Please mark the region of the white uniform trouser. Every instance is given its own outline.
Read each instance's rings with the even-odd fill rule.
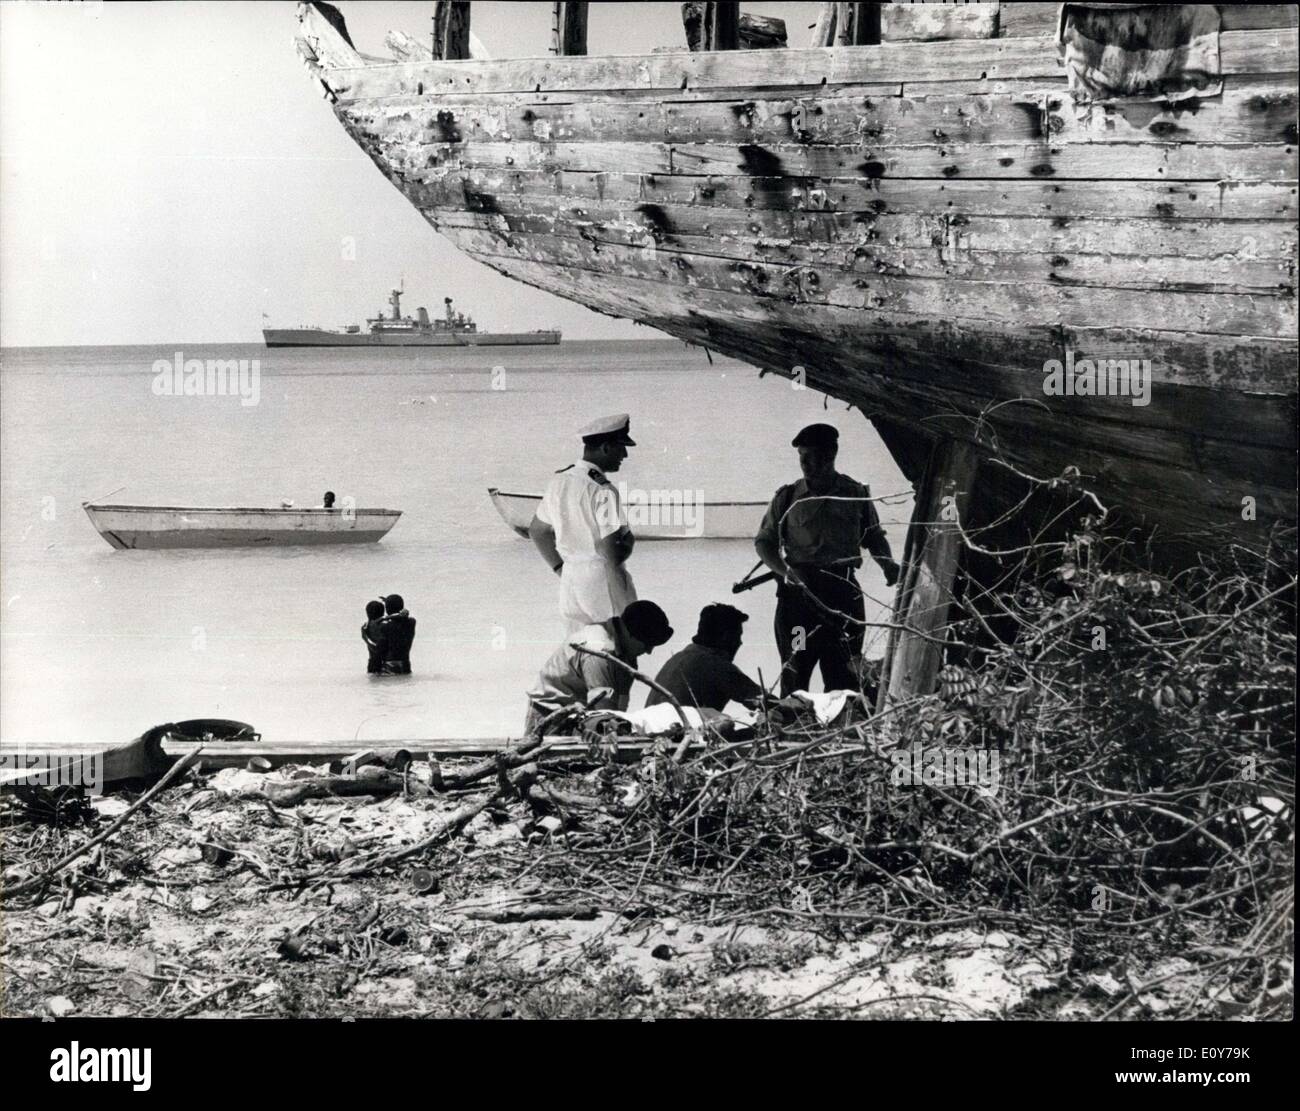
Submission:
[[[636,600],[636,593],[633,581],[623,565],[612,563],[600,557],[565,561],[560,576],[560,613],[566,624],[566,636],[587,625],[598,623],[620,614],[627,605]]]

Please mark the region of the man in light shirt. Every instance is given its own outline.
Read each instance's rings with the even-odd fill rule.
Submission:
[[[673,631],[663,610],[653,602],[642,600],[630,603],[620,614],[568,635],[543,666],[534,689],[528,693],[529,708],[525,726],[526,736],[545,717],[560,706],[576,704],[592,709],[627,710],[632,682],[631,673],[610,659],[584,652],[580,648],[602,652],[634,669],[640,657],[671,640]]]
[[[619,414],[592,422],[578,432],[584,442],[582,460],[561,469],[549,483],[530,526],[530,536],[541,555],[560,578],[560,610],[568,634],[619,615],[636,597],[635,587],[624,565],[634,546],[634,537],[625,522],[618,492],[605,475],[618,470],[634,443],[629,434],[629,415]]]

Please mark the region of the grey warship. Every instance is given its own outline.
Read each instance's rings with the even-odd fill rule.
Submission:
[[[400,288],[391,290],[388,302],[392,314],[366,319],[366,330],[355,324],[337,330],[314,326],[263,329],[264,343],[269,348],[297,347],[378,346],[521,346],[559,344],[562,333],[557,329],[522,332],[481,332],[474,320],[461,312],[453,312],[451,297],[444,298],[445,314],[442,319],[431,319],[425,307],[419,307],[414,318],[402,315],[400,302],[404,291]]]

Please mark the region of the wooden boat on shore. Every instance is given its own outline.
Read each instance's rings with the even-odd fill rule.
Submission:
[[[641,504],[634,500],[624,506],[629,526],[639,540],[739,539],[751,539],[755,536],[768,503],[749,501],[719,502],[695,502],[685,498],[656,503]],[[542,495],[506,492],[491,486],[488,493],[499,515],[517,535],[528,539],[529,527]]]
[[[256,746],[262,737],[251,725],[227,719],[193,719],[153,727],[131,741],[107,746],[93,742],[0,743],[0,788],[27,786],[80,786],[98,790],[110,784],[159,776],[167,770],[177,756],[199,745],[222,745]]]
[[[402,512],[388,509],[197,507],[86,504],[84,508],[98,533],[115,549],[167,549],[368,543],[380,540],[396,523]]]
[[[909,481],[948,473],[953,447],[975,453],[956,491],[997,491],[1012,474],[1047,481],[1075,472],[1107,505],[1170,534],[1205,534],[1262,546],[1272,526],[1296,523],[1297,9],[1279,5],[1167,6],[1197,32],[1195,42],[1162,41],[1158,15],[1045,3],[942,5],[825,4],[813,48],[736,50],[735,4],[704,4],[708,50],[585,57],[585,4],[558,4],[553,56],[502,60],[468,59],[468,4],[439,4],[435,51],[398,32],[389,36],[392,62],[360,55],[331,5],[302,4],[297,48],[342,126],[429,223],[472,257],[507,275],[615,316],[627,317],[849,401],[873,421]],[[1079,83],[1096,75],[1068,51],[1093,44],[1099,58],[1187,66],[1178,86],[1100,97]],[[1135,375],[1132,391],[1116,391],[1117,368]]]

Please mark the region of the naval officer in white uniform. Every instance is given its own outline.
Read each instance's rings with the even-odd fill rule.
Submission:
[[[529,529],[531,539],[547,563],[560,578],[560,612],[566,623],[566,635],[620,614],[636,597],[635,587],[624,565],[634,546],[634,537],[627,525],[617,491],[606,476],[618,470],[634,443],[629,434],[630,419],[625,413],[595,420],[579,431],[584,446],[581,460],[558,471],[549,483]]]

